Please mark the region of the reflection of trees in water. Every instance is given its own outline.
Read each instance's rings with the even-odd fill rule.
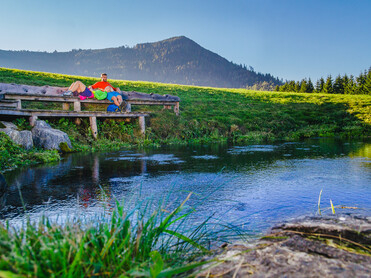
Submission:
[[[106,161],[106,156],[101,154],[81,155],[83,154],[72,154],[64,157],[59,164],[38,166],[26,169],[17,169],[7,173],[7,179],[9,183],[6,193],[2,196],[3,204],[0,209],[8,204],[8,210],[11,207],[21,208],[23,207],[19,192],[20,190],[25,205],[29,208],[36,205],[42,205],[49,201],[58,200],[62,201],[74,198],[78,198],[81,205],[85,207],[95,203],[97,201],[104,202],[109,206],[112,196],[110,183],[108,182],[111,177],[127,175],[137,175],[145,173],[146,169],[146,161],[138,161],[123,165],[115,165]],[[0,215],[7,213],[4,211],[0,211]]]
[[[352,157],[360,157],[371,158],[371,144],[363,144],[360,148],[351,152],[350,155]]]

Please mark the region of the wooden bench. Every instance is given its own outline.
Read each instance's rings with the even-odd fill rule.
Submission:
[[[38,117],[75,117],[78,124],[81,119],[78,118],[89,117],[91,129],[94,137],[96,139],[98,134],[96,120],[97,117],[106,118],[138,118],[142,135],[145,133],[145,117],[149,117],[149,112],[132,112],[132,105],[162,105],[166,110],[174,106],[174,112],[179,116],[179,98],[172,96],[163,96],[151,94],[147,94],[131,91],[133,92],[123,92],[128,99],[126,100],[127,104],[125,112],[88,111],[82,111],[81,103],[105,105],[105,107],[112,103],[107,100],[103,100],[89,99],[81,100],[77,97],[72,96],[52,95],[37,94],[17,93],[13,93],[7,92],[0,94],[0,115],[26,116],[30,117],[30,124],[33,126]],[[30,109],[22,109],[22,101],[61,103],[62,105],[62,110]],[[70,111],[70,105],[73,105],[73,111]]]

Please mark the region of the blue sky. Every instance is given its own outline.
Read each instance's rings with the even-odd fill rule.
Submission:
[[[124,45],[133,46],[138,43],[153,42],[176,36],[184,35],[206,48],[235,63],[254,67],[256,71],[272,74],[282,79],[297,80],[307,77],[315,80],[322,76],[344,74],[357,75],[371,66],[371,0],[224,0],[135,0],[102,0],[76,1],[66,0],[62,1],[50,0],[0,0],[0,49],[5,50],[66,51],[73,49],[94,49],[116,47]]]

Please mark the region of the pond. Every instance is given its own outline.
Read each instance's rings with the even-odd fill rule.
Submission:
[[[129,150],[108,153],[76,154],[65,156],[60,163],[10,171],[4,173],[10,187],[0,201],[0,221],[8,220],[11,225],[20,225],[24,220],[26,215],[34,221],[45,215],[58,221],[77,215],[89,216],[93,217],[102,211],[115,206],[115,200],[123,202],[128,209],[142,200],[152,200],[153,205],[164,199],[169,209],[184,200],[190,192],[194,193],[186,205],[197,208],[195,223],[212,214],[214,218],[231,223],[237,223],[254,235],[259,235],[274,224],[294,217],[317,214],[318,196],[322,189],[321,206],[329,214],[330,200],[337,206],[357,207],[357,210],[336,208],[336,213],[349,211],[362,214],[369,214],[371,207],[371,142],[363,141],[344,141],[337,139],[318,138],[299,142],[237,146],[222,144],[216,144],[192,146],[172,146],[155,149]]]

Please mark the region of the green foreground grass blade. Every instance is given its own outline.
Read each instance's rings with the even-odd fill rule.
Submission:
[[[191,239],[185,236],[184,235],[174,231],[165,229],[167,230],[165,230],[163,231],[178,238],[188,243],[202,251],[206,252],[210,252],[206,248],[197,243]]]
[[[323,190],[322,188],[319,195],[318,204],[318,211],[319,215],[321,215],[321,211],[320,206],[321,198],[322,190]]]
[[[193,270],[194,269],[203,265],[210,263],[212,261],[202,261],[204,262],[199,262],[188,264],[187,265],[169,269],[166,269],[162,271],[161,272],[157,277],[159,278],[164,277],[171,277],[178,274]]]

